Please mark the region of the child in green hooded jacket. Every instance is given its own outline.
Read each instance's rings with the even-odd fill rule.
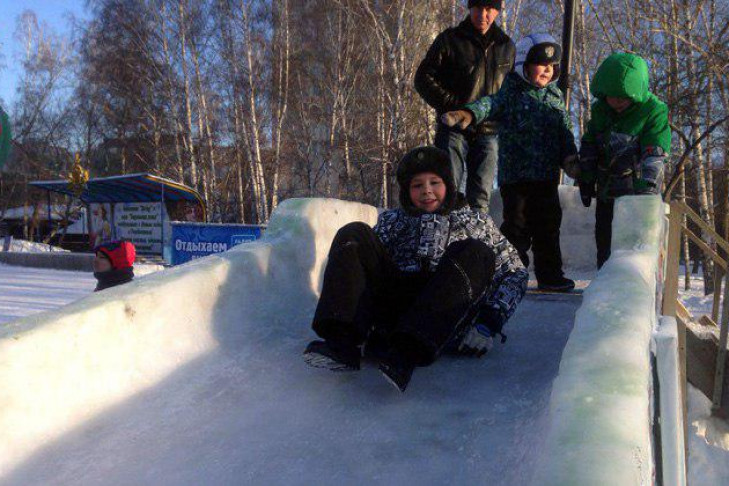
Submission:
[[[579,185],[583,203],[589,208],[592,198],[597,198],[595,234],[597,249],[597,264],[599,269],[610,256],[610,248],[614,199],[626,195],[659,194],[662,188],[665,160],[670,151],[671,139],[667,106],[649,91],[649,75],[646,61],[633,53],[613,53],[602,62],[593,78],[590,88],[591,93],[596,99],[591,108],[592,115],[582,139],[579,157],[580,161]]]

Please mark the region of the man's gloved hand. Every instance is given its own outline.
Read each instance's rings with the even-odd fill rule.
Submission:
[[[468,330],[464,336],[459,346],[458,351],[464,354],[478,357],[480,358],[493,348],[493,337],[491,332],[486,325],[477,323]]]
[[[451,127],[457,126],[462,129],[466,129],[470,125],[473,120],[473,115],[470,111],[464,110],[458,110],[456,111],[446,112],[441,116],[441,120],[446,126]]]

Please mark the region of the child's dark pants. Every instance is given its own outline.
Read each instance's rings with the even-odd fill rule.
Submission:
[[[446,250],[435,272],[404,273],[397,268],[372,228],[363,223],[351,223],[340,229],[331,246],[320,299],[313,320],[313,329],[321,338],[358,345],[366,341],[373,331],[379,335],[384,335],[392,346],[419,365],[428,365],[435,360],[446,345],[469,325],[476,315],[478,303],[491,285],[495,269],[495,254],[485,243],[471,239],[452,243]]]
[[[500,189],[503,202],[503,222],[501,226],[502,233],[517,250],[525,266],[529,266],[528,251],[531,247],[534,257],[534,267],[537,280],[546,283],[563,277],[561,252],[559,239],[562,216],[557,182],[521,182],[503,185]]]

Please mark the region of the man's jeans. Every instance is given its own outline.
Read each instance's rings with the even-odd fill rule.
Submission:
[[[449,152],[453,170],[454,180],[459,192],[465,195],[468,203],[473,209],[487,211],[493,186],[498,157],[498,135],[474,134],[465,134],[458,130],[450,129],[439,123],[435,138],[435,146]]]

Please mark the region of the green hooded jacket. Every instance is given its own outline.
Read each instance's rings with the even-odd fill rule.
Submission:
[[[592,106],[592,115],[582,139],[582,145],[580,153],[583,181],[592,182],[596,180],[598,197],[617,197],[621,195],[648,192],[658,192],[662,181],[663,163],[671,148],[671,132],[668,121],[668,107],[649,91],[648,64],[639,56],[628,53],[614,53],[603,61],[592,80],[591,93],[596,99]],[[606,97],[629,98],[633,103],[619,114],[606,103]],[[649,187],[647,192],[639,189]]]

